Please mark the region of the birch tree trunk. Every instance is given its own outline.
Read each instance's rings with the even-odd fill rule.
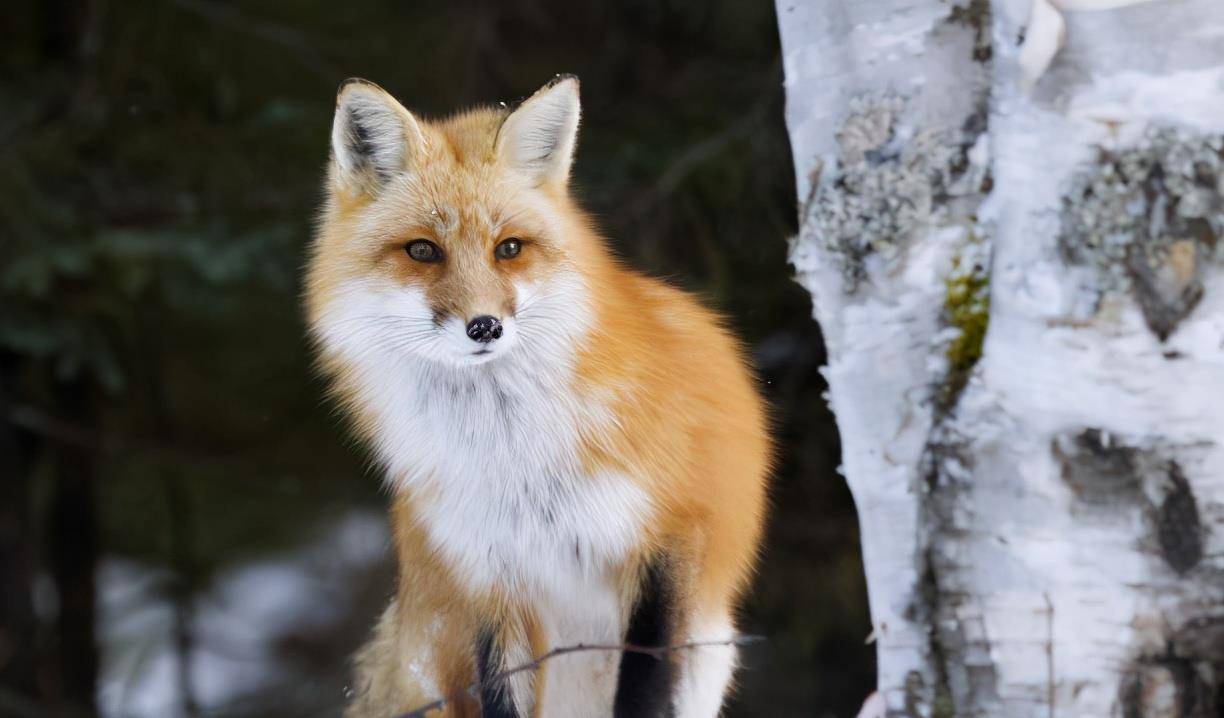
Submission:
[[[843,470],[858,506],[878,661],[878,690],[889,716],[1156,716],[1208,718],[1224,715],[1224,245],[1224,3],[1219,0],[777,0],[802,224],[790,254],[800,282],[810,290],[829,353],[826,374],[844,448]]]

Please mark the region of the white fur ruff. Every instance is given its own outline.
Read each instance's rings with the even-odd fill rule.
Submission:
[[[591,323],[584,287],[576,274],[559,273],[545,285],[519,287],[516,317],[505,319],[506,332],[491,355],[471,359],[473,344],[454,320],[438,326],[421,292],[401,287],[352,284],[326,307],[315,330],[326,347],[355,371],[359,400],[376,418],[375,448],[395,489],[412,491],[415,507],[431,542],[468,590],[478,594],[494,587],[535,601],[551,646],[620,641],[625,622],[610,572],[638,542],[652,511],[650,498],[637,482],[617,473],[585,473],[578,456],[583,438],[598,439],[614,420],[604,402],[575,390],[575,350]],[[611,712],[619,656],[612,653],[572,655],[547,668],[545,706],[570,706],[569,715],[582,706],[597,706],[593,715]],[[520,709],[530,708],[524,685],[511,691]]]

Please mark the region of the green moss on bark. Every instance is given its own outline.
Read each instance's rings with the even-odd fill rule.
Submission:
[[[972,370],[982,355],[984,341],[989,321],[990,300],[988,271],[983,261],[971,261],[963,254],[954,260],[953,269],[945,281],[945,300],[944,304],[945,322],[958,331],[945,350],[948,366],[946,378],[937,397],[939,408],[944,411],[951,409],[967,383]],[[974,236],[969,246],[978,247],[982,240]]]

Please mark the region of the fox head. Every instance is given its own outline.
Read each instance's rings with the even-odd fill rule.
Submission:
[[[557,354],[583,331],[585,297],[580,267],[591,242],[584,218],[571,204],[567,187],[580,115],[578,80],[567,75],[547,84],[512,112],[502,108],[477,109],[432,123],[415,116],[381,88],[362,80],[349,80],[339,90],[333,128],[325,204],[307,276],[307,311],[313,334],[321,345],[324,360],[350,365],[380,355],[473,371],[514,357],[533,363]]]

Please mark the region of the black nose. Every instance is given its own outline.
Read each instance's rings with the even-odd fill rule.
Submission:
[[[467,336],[473,340],[480,343],[488,343],[501,337],[503,332],[503,328],[500,322],[497,318],[486,315],[477,317],[470,322],[467,326],[466,331]]]

